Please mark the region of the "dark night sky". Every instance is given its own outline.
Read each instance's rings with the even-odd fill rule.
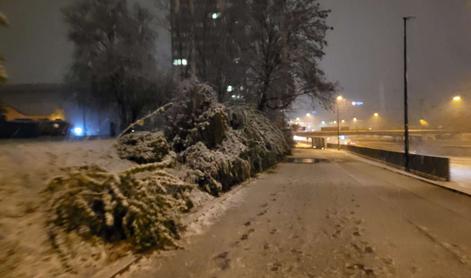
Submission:
[[[457,92],[471,97],[471,1],[456,0],[321,0],[322,4],[333,11],[328,22],[335,28],[328,37],[329,45],[323,66],[331,80],[338,81],[343,89],[342,94],[348,97],[366,101],[368,113],[374,110],[392,116],[399,117],[402,95],[402,16],[412,15],[418,18],[410,24],[410,82],[411,100],[415,111],[424,110],[436,103],[444,101]],[[12,26],[8,29],[0,30],[0,51],[5,55],[11,83],[60,82],[69,63],[73,45],[67,42],[65,35],[66,28],[62,22],[60,8],[73,0],[0,0],[0,8],[10,19]],[[161,57],[168,57],[168,37],[161,36],[159,52]]]
[[[0,51],[5,56],[7,69],[10,76],[10,83],[56,83],[62,81],[64,74],[71,62],[71,57],[73,50],[73,46],[67,39],[66,34],[67,28],[64,23],[60,9],[70,4],[74,0],[0,0],[0,9],[9,19],[11,24],[10,28],[0,30]],[[159,45],[156,51],[160,60],[169,63],[169,40],[165,33],[160,32],[160,38]],[[153,10],[152,0],[135,0]]]
[[[471,96],[471,1],[459,0],[348,0],[323,0],[323,5],[333,11],[328,22],[336,29],[330,33],[326,60],[322,63],[331,80],[338,80],[343,88],[343,94],[348,97],[365,100],[374,110],[396,116],[402,107],[401,103],[403,90],[402,81],[403,60],[402,17],[411,15],[417,18],[409,24],[409,69],[410,90],[412,105],[412,111],[425,110],[435,103],[447,101],[451,95],[458,93]]]

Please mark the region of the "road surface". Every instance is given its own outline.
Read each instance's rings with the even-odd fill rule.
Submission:
[[[471,277],[471,198],[361,162],[341,152],[333,151],[296,150],[293,158],[270,172],[228,194],[226,210],[219,215],[211,225],[202,226],[200,231],[182,241],[183,249],[155,255],[136,266],[132,267],[133,271],[124,275],[132,277],[448,277]]]

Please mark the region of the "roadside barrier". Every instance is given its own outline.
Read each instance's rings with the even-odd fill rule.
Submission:
[[[428,156],[415,154],[409,154],[409,167],[412,173],[428,178],[436,180],[450,181],[450,159],[445,157]],[[341,149],[375,160],[385,163],[390,166],[402,169],[404,169],[404,165],[405,157],[404,153],[356,146],[350,145],[341,145]],[[328,144],[328,148],[337,148],[337,144]]]

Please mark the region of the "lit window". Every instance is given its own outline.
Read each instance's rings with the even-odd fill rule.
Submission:
[[[362,101],[353,101],[352,104],[352,106],[363,106],[364,104],[364,102]]]
[[[187,66],[188,64],[188,60],[186,59],[174,59],[173,64],[175,66]]]
[[[215,12],[211,14],[211,18],[214,20],[215,20],[221,17],[221,13],[217,12]]]

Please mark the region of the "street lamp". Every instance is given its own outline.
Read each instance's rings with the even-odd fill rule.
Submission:
[[[336,103],[337,119],[336,124],[337,122],[337,132],[338,150],[340,150],[340,133],[341,129],[340,124],[340,103],[345,99],[340,95],[335,99],[337,100]]]
[[[462,97],[458,95],[456,97],[455,95],[452,99],[453,102],[461,102],[462,101]]]
[[[407,35],[407,22],[415,17],[403,17],[403,21],[404,39],[403,44],[404,42],[404,66],[403,78],[404,84],[404,151],[405,157],[404,163],[405,169],[408,173],[410,171],[409,162],[409,125],[408,102],[408,66],[407,62],[408,56],[407,48],[408,44]]]
[[[372,115],[376,118],[378,118],[380,116],[379,113],[375,113]]]

